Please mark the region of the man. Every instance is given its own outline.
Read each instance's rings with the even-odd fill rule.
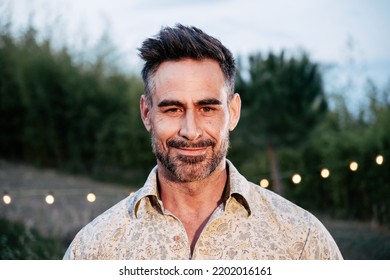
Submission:
[[[157,159],[157,165],[152,171],[143,187],[98,217],[79,232],[66,252],[64,259],[342,259],[339,249],[328,232],[316,218],[306,211],[268,190],[263,189],[247,181],[226,158],[229,142],[229,132],[235,128],[239,120],[241,103],[240,96],[234,92],[235,63],[231,52],[216,39],[196,28],[178,25],[173,28],[163,28],[157,36],[146,40],[140,49],[140,56],[146,61],[142,73],[146,91],[140,101],[141,116],[146,129],[150,132],[153,151]]]

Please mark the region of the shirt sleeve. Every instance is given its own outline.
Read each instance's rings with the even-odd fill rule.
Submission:
[[[72,259],[71,255],[72,249],[72,245],[70,245],[65,253],[63,257],[63,260],[70,260]]]
[[[333,238],[328,231],[320,221],[312,215],[311,224],[303,250],[300,259],[305,260],[342,260],[343,258],[341,253],[336,243]]]

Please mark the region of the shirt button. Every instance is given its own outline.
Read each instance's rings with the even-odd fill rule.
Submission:
[[[181,239],[182,238],[178,235],[177,235],[175,236],[174,237],[174,241],[179,242]]]

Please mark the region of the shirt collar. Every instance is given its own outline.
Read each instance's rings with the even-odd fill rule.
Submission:
[[[129,204],[128,206],[129,212],[131,216],[137,217],[138,210],[140,206],[141,201],[149,197],[153,202],[160,202],[159,197],[157,183],[157,166],[155,166],[150,173],[143,187],[133,194],[134,196],[133,198],[129,200]],[[157,203],[160,207],[161,210],[163,208],[162,207],[161,203]]]
[[[249,215],[251,214],[251,210],[250,203],[252,195],[250,194],[250,190],[249,183],[244,176],[242,176],[232,163],[227,159],[227,166],[229,174],[228,178],[227,191],[227,200],[231,197],[235,198],[237,202],[238,202],[245,208]]]
[[[243,177],[229,160],[226,160],[227,164],[228,173],[229,173],[227,185],[224,195],[224,203],[226,204],[230,202],[231,198],[233,198],[245,208],[249,215],[251,214],[250,201],[250,189],[248,186],[249,182]],[[157,179],[157,166],[155,166],[150,173],[143,187],[141,188],[135,193],[133,198],[129,200],[128,208],[131,216],[137,217],[138,210],[141,204],[141,201],[149,198],[151,202],[155,207],[159,207],[161,211],[163,209],[161,200],[159,198]]]

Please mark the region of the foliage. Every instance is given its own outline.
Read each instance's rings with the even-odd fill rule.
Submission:
[[[5,29],[0,35],[0,132],[0,156],[10,159],[30,162],[40,166],[50,166],[76,172],[101,175],[108,167],[117,169],[149,167],[153,163],[148,136],[138,115],[139,97],[143,89],[140,77],[125,75],[115,71],[100,58],[91,64],[76,63],[66,48],[57,51],[52,48],[49,39],[38,42],[36,32],[30,27],[18,40]]]
[[[327,105],[323,89],[322,78],[318,65],[310,60],[306,54],[296,57],[287,58],[283,51],[279,56],[271,53],[265,58],[259,53],[249,56],[249,77],[245,80],[241,69],[237,79],[237,88],[241,94],[243,103],[242,116],[242,129],[249,144],[256,148],[262,148],[266,147],[271,168],[274,189],[278,194],[283,194],[283,190],[280,177],[279,164],[277,158],[277,148],[301,145],[313,129],[322,118],[327,109]]]
[[[19,223],[12,222],[0,217],[0,260],[38,260],[61,259],[65,253],[66,247],[63,242],[50,238],[45,237],[39,234],[36,230],[28,228]]]
[[[326,119],[315,131],[304,148],[297,151],[284,152],[283,161],[285,170],[295,170],[301,174],[304,180],[298,185],[293,185],[288,177],[285,182],[289,184],[287,195],[305,208],[330,214],[337,217],[354,219],[369,220],[381,224],[390,224],[390,176],[388,171],[390,167],[389,161],[390,155],[390,130],[388,124],[390,120],[390,85],[381,92],[370,82],[367,91],[368,103],[359,113],[354,115],[348,110],[343,102],[339,103],[339,107],[328,114]],[[330,170],[330,176],[326,179],[320,178],[320,170],[325,167]],[[358,170],[352,173],[348,164],[355,160],[358,164]],[[377,155],[382,155],[384,160],[380,166],[376,162]],[[290,158],[286,158],[286,154],[290,154]]]
[[[302,142],[325,113],[327,108],[322,82],[322,77],[317,64],[311,61],[306,54],[296,57],[287,58],[283,51],[277,56],[271,52],[265,59],[260,52],[249,56],[249,79],[244,79],[241,72],[238,76],[238,88],[243,101],[243,119],[248,127],[247,132],[249,137],[256,146],[265,147],[270,145],[274,147],[296,145]]]
[[[278,58],[271,54],[264,60],[261,55],[252,56],[249,68],[249,78],[244,79],[242,74],[238,77],[237,91],[241,93],[243,101],[243,114],[239,127],[240,131],[232,136],[233,147],[230,156],[247,178],[255,182],[263,178],[271,179],[271,189],[275,191],[275,180],[272,176],[272,168],[266,164],[271,161],[266,153],[268,141],[278,146],[278,156],[280,164],[280,177],[284,186],[283,195],[307,209],[329,214],[335,217],[368,220],[381,224],[390,224],[390,179],[389,175],[390,141],[390,84],[380,91],[371,81],[367,81],[366,94],[367,102],[356,112],[349,109],[342,94],[334,94],[328,97],[334,106],[331,110],[326,110],[326,102],[319,107],[318,115],[313,118],[312,123],[303,121],[301,117],[310,116],[310,102],[304,103],[295,97],[290,99],[286,89],[282,92],[283,87],[290,84],[277,77],[282,77],[281,70],[266,75],[265,68],[275,69],[276,61],[286,66],[287,62],[281,62],[283,53]],[[292,184],[291,177],[294,173],[299,173],[303,179],[299,185]],[[325,179],[320,176],[320,171],[325,167],[330,170],[330,177]],[[350,161],[358,161],[359,167],[355,173],[349,169]],[[375,159],[380,154],[385,159],[382,165],[376,164]],[[294,112],[299,104],[307,104],[299,108],[300,114],[294,116]],[[271,97],[264,96],[272,92],[276,100],[270,101]],[[326,97],[324,92],[318,91],[321,100]],[[290,137],[295,131],[299,132],[296,136]],[[248,137],[253,145],[248,147]],[[307,114],[303,113],[304,108],[309,110]],[[320,81],[320,76],[314,80]],[[266,127],[269,121],[269,131]],[[273,132],[271,127],[277,127]],[[243,140],[239,135],[245,135]],[[314,97],[311,102],[316,103]]]

